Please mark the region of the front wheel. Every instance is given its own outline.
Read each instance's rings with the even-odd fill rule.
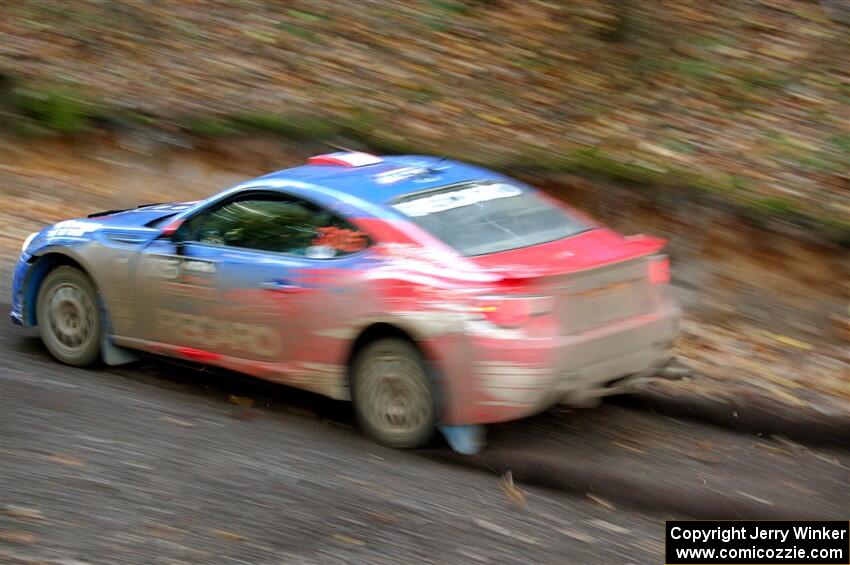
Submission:
[[[36,313],[42,341],[53,356],[60,361],[69,365],[78,366],[90,365],[97,360],[100,350],[100,339],[102,327],[100,311],[94,286],[88,276],[79,269],[69,266],[61,266],[50,272],[45,279],[38,293]]]
[[[422,356],[411,342],[397,338],[386,338],[375,341],[363,348],[356,356],[352,366],[352,394],[355,414],[360,427],[378,443],[395,448],[417,448],[428,443],[435,431],[437,414],[433,391]]]

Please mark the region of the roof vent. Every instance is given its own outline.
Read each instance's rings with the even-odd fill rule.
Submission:
[[[307,162],[311,165],[335,166],[350,167],[359,167],[373,165],[383,162],[380,157],[364,152],[351,151],[349,152],[340,152],[315,156],[309,158]]]

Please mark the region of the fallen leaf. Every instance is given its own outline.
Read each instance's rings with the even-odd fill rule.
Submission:
[[[615,508],[613,504],[605,499],[598,496],[590,493],[586,493],[587,498],[596,503],[610,510],[614,510]]]
[[[386,513],[378,511],[367,511],[366,514],[371,517],[383,523],[389,524],[397,522],[398,518],[396,516]]]
[[[365,545],[365,542],[342,534],[334,534],[334,538],[342,542],[354,545],[361,546]]]
[[[242,397],[234,395],[230,395],[228,398],[229,402],[238,406],[249,408],[253,406],[253,399],[249,397]]]
[[[183,427],[195,427],[195,424],[191,422],[177,418],[169,416],[165,416],[160,419],[166,422],[171,423]]]
[[[232,532],[226,530],[218,529],[210,529],[210,533],[216,536],[229,541],[242,542],[245,538],[238,533]]]
[[[736,490],[735,493],[740,495],[751,500],[758,502],[765,505],[772,506],[774,505],[774,503],[765,499],[756,496],[745,492],[740,490]]]
[[[526,498],[522,490],[517,487],[514,482],[511,471],[507,471],[502,477],[501,482],[501,486],[509,500],[523,507],[526,505]]]
[[[622,442],[616,441],[612,441],[613,445],[627,450],[635,453],[642,454],[646,451],[626,444]]]
[[[37,539],[37,535],[27,532],[12,530],[0,530],[0,540],[12,543],[25,544],[33,544]]]
[[[47,459],[53,462],[69,466],[81,466],[85,464],[84,460],[79,458],[63,454],[52,454],[48,456],[47,455]]]
[[[766,332],[766,335],[776,341],[783,344],[800,349],[807,350],[811,350],[815,348],[811,344],[792,338],[788,336]]]
[[[40,510],[14,505],[6,505],[3,509],[3,513],[17,519],[30,520],[44,520],[44,515]]]
[[[156,523],[150,523],[143,526],[152,533],[159,536],[170,536],[179,534],[181,532],[178,528],[164,524]]]
[[[707,451],[713,450],[715,446],[713,442],[706,440],[699,440],[694,442],[694,445],[700,449]]]

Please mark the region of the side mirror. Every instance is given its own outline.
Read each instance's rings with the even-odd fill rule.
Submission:
[[[176,243],[181,240],[182,236],[179,230],[183,222],[182,220],[176,220],[165,225],[158,236],[158,239],[166,239]]]
[[[158,239],[167,240],[171,241],[175,246],[175,254],[179,256],[184,254],[183,236],[183,232],[179,229],[184,221],[180,220],[176,220],[168,224],[163,228],[158,236]]]

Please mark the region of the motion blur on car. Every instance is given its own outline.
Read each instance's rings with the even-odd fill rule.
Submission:
[[[26,239],[14,278],[12,320],[24,326],[38,326],[44,345],[59,361],[81,367],[103,358],[112,365],[134,359],[118,349],[142,350],[225,367],[344,400],[352,400],[361,427],[378,442],[395,447],[420,447],[430,440],[436,427],[495,423],[533,415],[557,404],[583,404],[610,394],[630,391],[670,363],[680,313],[669,292],[669,268],[661,240],[645,236],[623,236],[518,181],[487,170],[439,158],[419,157],[379,157],[365,153],[342,152],[312,157],[306,165],[259,177],[200,202],[151,205],[91,214],[88,218],[62,221]]]
[[[27,564],[508,563],[643,564],[763,560],[785,555],[816,563],[846,561],[850,419],[850,168],[849,6],[847,0],[525,0],[258,0],[177,2],[20,0],[0,5],[0,308],[12,315],[0,332],[0,563]]]

